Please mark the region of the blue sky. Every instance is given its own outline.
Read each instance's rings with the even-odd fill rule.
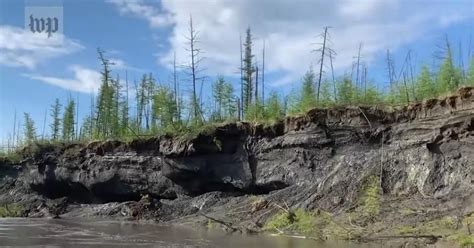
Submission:
[[[390,49],[394,55],[396,67],[401,65],[408,50],[412,50],[417,64],[433,65],[433,55],[447,34],[458,56],[458,44],[462,44],[463,59],[467,65],[467,48],[473,33],[474,21],[474,0],[435,1],[373,0],[352,1],[266,0],[253,1],[209,0],[164,0],[160,1],[128,0],[116,0],[98,1],[92,0],[36,1],[0,0],[0,142],[4,143],[13,127],[14,112],[21,119],[24,112],[31,113],[40,135],[43,130],[43,117],[56,97],[64,103],[69,96],[79,100],[80,118],[88,112],[92,94],[99,86],[99,67],[96,51],[98,47],[107,51],[107,56],[115,62],[114,74],[119,74],[123,79],[126,71],[131,82],[140,79],[142,74],[151,72],[163,83],[167,83],[171,74],[170,65],[175,51],[180,64],[186,64],[185,37],[190,14],[200,34],[200,47],[204,52],[203,68],[207,86],[219,74],[238,84],[237,74],[239,65],[239,36],[244,33],[247,26],[252,26],[257,61],[261,62],[261,50],[264,39],[266,44],[266,79],[268,90],[287,92],[299,86],[301,77],[311,64],[315,64],[316,56],[311,51],[323,26],[331,26],[332,47],[337,53],[335,64],[337,75],[342,75],[350,70],[353,59],[361,42],[363,59],[369,68],[369,78],[380,88],[384,88],[387,82],[384,63],[386,49]],[[25,29],[25,7],[50,5],[63,6],[63,35],[53,35],[52,39],[40,39]],[[183,88],[188,84],[185,75],[181,73]],[[54,39],[62,38],[62,44]],[[471,46],[474,51],[474,39]],[[46,126],[46,136],[49,130]]]

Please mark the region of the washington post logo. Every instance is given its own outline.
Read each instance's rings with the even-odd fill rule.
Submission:
[[[63,32],[63,7],[25,7],[25,29],[36,35],[44,35],[49,38],[55,35]]]

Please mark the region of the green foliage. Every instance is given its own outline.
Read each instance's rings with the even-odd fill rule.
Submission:
[[[212,86],[213,90],[214,104],[214,110],[211,116],[211,121],[223,121],[231,119],[235,116],[236,110],[236,100],[233,94],[234,90],[232,84],[225,81],[223,77],[219,76],[215,83]]]
[[[295,102],[290,108],[289,112],[293,114],[299,114],[304,113],[311,109],[315,108],[317,105],[316,92],[314,88],[315,80],[315,76],[314,72],[312,68],[310,68],[303,77],[301,89],[298,96],[297,96],[292,100]]]
[[[30,144],[35,141],[37,136],[36,133],[36,129],[34,125],[34,121],[33,121],[28,113],[24,113],[25,122],[24,127],[24,132],[25,142],[28,144]]]
[[[375,87],[369,86],[365,91],[363,95],[363,97],[360,102],[366,105],[373,105],[377,104],[381,102],[383,97],[382,96],[381,94]]]
[[[379,214],[380,208],[380,199],[381,195],[380,182],[378,176],[370,176],[367,180],[362,191],[363,195],[362,196],[362,200],[361,204],[363,217],[364,216],[369,218],[373,218]]]
[[[428,67],[424,65],[421,70],[420,74],[417,79],[416,86],[416,90],[417,94],[416,98],[419,99],[427,99],[432,98],[436,96],[436,89],[430,74]]]
[[[418,229],[414,227],[410,226],[401,226],[396,229],[396,233],[402,235],[412,234],[416,234],[418,233]]]
[[[254,56],[252,53],[252,36],[250,27],[248,27],[246,31],[246,37],[244,45],[243,43],[244,48],[243,69],[242,67],[243,73],[243,107],[245,115],[249,106],[253,102],[251,101],[253,94],[253,85],[252,80],[255,69],[253,64],[253,60]]]
[[[257,101],[256,103],[251,103],[248,105],[245,117],[245,120],[255,122],[259,121],[264,120],[264,111],[263,106],[261,103]]]
[[[174,119],[177,114],[177,108],[173,92],[168,88],[164,86],[158,86],[153,96],[152,113],[152,127],[155,131],[159,128],[166,129],[170,129],[170,127],[174,125]]]
[[[474,55],[470,60],[470,61],[466,77],[466,85],[469,85],[474,86]]]
[[[60,136],[61,120],[60,115],[61,107],[62,107],[60,103],[58,98],[56,98],[54,105],[51,106],[51,113],[52,123],[50,124],[51,132],[51,139],[54,140],[58,140]]]
[[[10,164],[16,164],[20,162],[22,158],[20,154],[15,150],[11,151],[0,151],[0,165],[3,164],[7,165]]]
[[[8,204],[0,205],[0,218],[11,217],[22,217],[23,215],[24,209],[20,205],[11,203],[13,204]]]
[[[94,134],[95,138],[106,138],[113,137],[115,138],[119,136],[121,130],[120,121],[120,98],[121,100],[120,91],[121,87],[119,78],[115,79],[111,78],[110,61],[105,57],[103,52],[99,50],[99,57],[102,67],[101,76],[102,74],[101,82],[102,80],[99,90],[96,107],[95,120],[90,122],[93,124],[95,130]]]
[[[396,84],[398,85],[393,85],[389,93],[386,98],[386,102],[390,103],[391,104],[408,104],[410,99],[409,100],[409,96],[407,94],[407,89],[402,85],[400,85]]]
[[[432,221],[418,223],[415,225],[405,225],[395,228],[395,233],[402,235],[428,235],[441,236],[445,239],[449,241],[453,241],[462,247],[471,247],[474,243],[474,235],[471,234],[467,225],[471,221],[473,221],[474,214],[463,217],[461,221],[465,228],[460,228],[459,223],[457,217],[446,216],[438,219],[430,220]]]
[[[180,98],[179,83],[174,73],[174,89],[157,83],[152,74],[145,74],[135,86],[135,104],[128,104],[128,80],[126,80],[126,95],[123,91],[120,77],[112,78],[111,64],[102,50],[98,50],[98,56],[101,66],[101,81],[97,99],[92,99],[90,114],[83,118],[80,130],[75,130],[78,116],[74,115],[75,102],[70,99],[66,105],[61,119],[61,105],[58,98],[51,106],[50,138],[55,141],[71,141],[78,138],[82,140],[116,138],[128,139],[142,135],[169,134],[182,135],[188,131],[191,136],[210,124],[237,120],[238,100],[243,100],[243,119],[254,122],[273,122],[282,118],[287,114],[302,114],[316,107],[328,107],[340,105],[408,104],[412,101],[419,101],[444,95],[452,92],[462,85],[474,85],[474,58],[471,59],[464,78],[461,72],[464,68],[458,68],[454,65],[449,42],[446,43],[446,53],[439,69],[423,66],[415,79],[408,76],[408,65],[401,70],[399,77],[403,74],[402,80],[396,79],[392,69],[390,79],[391,84],[388,92],[382,92],[364,76],[363,85],[356,85],[349,76],[341,78],[332,83],[323,78],[319,91],[319,103],[315,88],[316,77],[311,67],[305,74],[296,92],[292,91],[288,96],[279,95],[273,90],[266,99],[260,99],[256,95],[256,66],[252,48],[252,35],[248,27],[243,47],[242,70],[242,99],[236,99],[233,84],[220,75],[212,85],[212,94],[201,92],[196,94],[205,99],[212,95],[212,100],[202,102],[196,95],[195,76],[193,72],[193,96]],[[29,143],[36,140],[36,132],[32,118],[28,117],[25,123],[24,138]],[[77,138],[75,132],[80,131]]]
[[[303,209],[297,209],[293,212],[289,211],[283,211],[275,215],[268,220],[265,225],[263,229],[270,231],[288,231],[306,235],[310,235],[314,234],[317,229],[317,221],[316,214],[311,212],[304,211]]]
[[[89,116],[85,116],[87,117],[84,117],[82,125],[81,125],[79,137],[81,140],[85,140],[91,137],[93,132],[93,119]]]
[[[334,218],[330,213],[321,210],[311,211],[306,211],[302,209],[297,209],[294,211],[281,211],[268,219],[263,228],[265,231],[287,232],[301,234],[318,238],[324,240],[330,237],[335,237],[345,239],[355,239],[360,237],[360,230],[353,229],[351,225],[337,223]]]
[[[327,81],[323,81],[321,85],[320,91],[320,95],[319,106],[324,107],[328,107],[334,105],[334,97],[332,93],[331,92],[331,84]]]
[[[265,107],[265,113],[264,115],[266,120],[271,121],[276,121],[284,117],[284,112],[283,105],[276,91],[272,91],[269,96]]]
[[[461,247],[472,248],[474,245],[474,235],[464,234],[457,234],[448,237],[448,240],[454,241]]]
[[[461,83],[461,78],[459,70],[456,69],[453,63],[452,53],[448,41],[447,43],[446,52],[446,56],[443,61],[442,65],[441,65],[438,73],[437,84],[437,94],[441,94],[455,90]]]
[[[354,103],[357,98],[357,91],[353,84],[352,83],[351,79],[350,79],[346,77],[342,79],[344,80],[338,82],[337,85],[337,90],[338,94],[337,99],[338,99],[338,103],[344,105],[349,105]]]
[[[75,102],[71,99],[69,99],[64,111],[63,120],[63,129],[62,127],[63,135],[63,140],[66,141],[72,141],[75,137],[75,132],[74,128],[75,120]]]

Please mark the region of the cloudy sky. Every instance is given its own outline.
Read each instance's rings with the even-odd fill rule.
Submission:
[[[360,44],[362,44],[361,54],[369,69],[369,78],[382,90],[386,85],[386,78],[384,58],[387,48],[394,54],[395,64],[401,64],[408,50],[412,50],[414,59],[418,65],[424,64],[435,66],[437,62],[433,58],[446,35],[455,46],[457,59],[467,60],[467,52],[474,27],[474,0],[364,0],[345,1],[315,0],[107,0],[103,1],[89,0],[44,0],[0,0],[0,142],[5,139],[13,127],[14,113],[30,112],[41,135],[43,128],[44,114],[56,97],[64,102],[69,96],[79,100],[80,117],[87,113],[91,97],[100,85],[96,49],[100,47],[106,51],[109,58],[115,62],[114,73],[124,77],[126,72],[131,81],[139,79],[144,72],[152,72],[162,84],[169,81],[171,63],[175,52],[179,64],[185,64],[187,59],[185,48],[190,14],[199,33],[200,47],[204,53],[203,67],[208,85],[219,74],[225,76],[238,87],[239,39],[249,25],[252,29],[257,63],[261,63],[261,50],[265,40],[266,56],[266,79],[268,90],[274,89],[287,92],[299,85],[301,77],[310,66],[316,64],[317,58],[311,51],[317,48],[314,44],[320,42],[318,36],[326,25],[330,27],[331,48],[337,52],[334,64],[337,76],[349,73]],[[55,34],[51,37],[39,37],[25,28],[25,8],[38,6],[59,6],[63,8],[63,35]],[[458,56],[460,43],[462,56]],[[185,74],[180,77],[186,83]]]

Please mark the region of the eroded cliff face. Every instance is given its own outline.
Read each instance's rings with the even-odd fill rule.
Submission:
[[[438,207],[439,213],[458,212],[467,213],[473,211],[474,139],[474,88],[463,88],[454,96],[440,100],[435,99],[419,104],[393,109],[377,107],[354,107],[312,110],[302,117],[292,117],[271,126],[236,123],[223,125],[210,132],[187,141],[171,137],[158,137],[125,143],[117,141],[93,142],[86,145],[43,146],[35,150],[24,150],[28,158],[18,166],[1,166],[0,180],[2,184],[0,200],[4,202],[29,202],[27,214],[32,217],[56,198],[66,202],[58,213],[77,217],[84,213],[78,207],[89,208],[87,215],[137,216],[122,209],[130,204],[140,203],[144,196],[154,203],[141,210],[149,218],[170,221],[203,213],[216,215],[224,218],[231,209],[248,201],[251,195],[259,195],[267,201],[294,208],[323,209],[332,212],[346,211],[358,205],[362,187],[369,177],[376,176],[380,181],[383,202],[397,208],[403,203],[418,202],[418,207]],[[251,219],[258,225],[277,210],[258,209],[238,216],[243,221]]]

